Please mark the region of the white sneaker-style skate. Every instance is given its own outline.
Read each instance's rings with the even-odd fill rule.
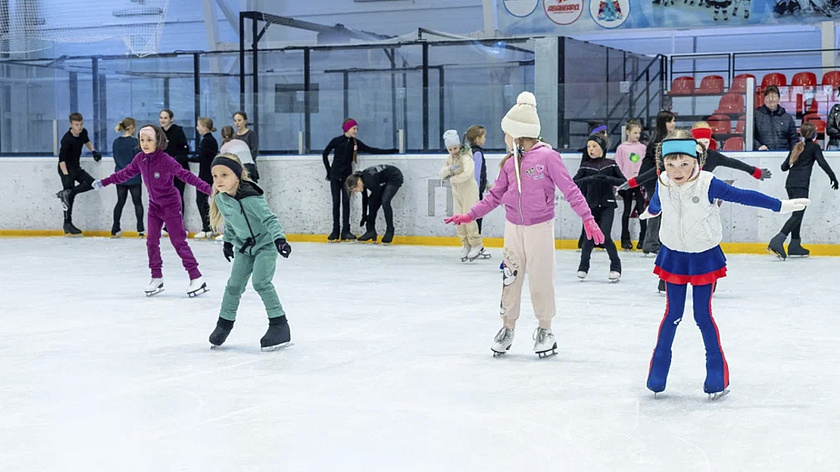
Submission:
[[[149,297],[161,292],[164,290],[163,278],[152,278],[145,290],[146,297]]]
[[[193,237],[193,239],[210,239],[212,236],[212,232],[208,232],[202,231],[201,232],[197,232]]]
[[[577,272],[577,276],[580,280],[584,280],[587,277],[588,273],[589,272],[583,271],[579,271]]]
[[[202,277],[200,277],[191,280],[189,285],[187,289],[187,293],[190,298],[195,297],[208,291],[209,290],[204,282]]]
[[[220,234],[215,237],[216,242],[217,241],[222,242],[224,239],[224,235],[222,234]]]
[[[468,256],[470,252],[470,246],[468,245],[464,245],[466,246],[463,246],[460,252],[460,258],[462,262],[466,262],[468,260]]]
[[[609,282],[614,283],[619,281],[621,276],[621,273],[617,271],[610,271],[608,276]]]
[[[471,248],[469,253],[467,257],[471,262],[479,258],[484,258],[482,259],[490,258],[490,254],[486,252],[483,245],[476,246]]]
[[[533,338],[535,341],[534,348],[534,352],[541,358],[555,355],[557,346],[556,341],[551,329],[547,329],[537,328],[534,333]]]
[[[514,336],[514,330],[503,326],[494,338],[494,343],[491,348],[494,357],[496,357],[505,354],[511,347]]]
[[[711,393],[707,394],[710,401],[715,401],[725,396],[730,393],[730,390],[726,389],[724,389],[724,390],[720,392]]]

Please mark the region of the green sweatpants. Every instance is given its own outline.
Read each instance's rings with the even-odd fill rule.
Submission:
[[[260,249],[254,256],[236,252],[233,261],[232,271],[226,287],[221,306],[220,317],[234,322],[241,296],[245,289],[249,278],[253,275],[252,285],[261,298],[266,309],[269,319],[286,315],[273,285],[272,280],[275,273],[276,262],[278,254],[273,245]]]

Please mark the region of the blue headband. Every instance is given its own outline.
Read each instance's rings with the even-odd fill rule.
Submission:
[[[607,130],[607,126],[605,125],[600,125],[592,130],[590,133],[590,134],[594,134],[598,133],[602,131],[606,132]]]
[[[662,142],[661,155],[663,159],[668,155],[677,154],[682,154],[697,158],[697,149],[696,151],[697,142],[695,139],[687,138],[682,139],[670,139]]]

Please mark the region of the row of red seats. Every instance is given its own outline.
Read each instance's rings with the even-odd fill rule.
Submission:
[[[713,115],[707,120],[714,135],[727,135],[732,134],[732,126],[731,119],[725,115]],[[821,115],[814,113],[804,115],[803,122],[810,122],[814,124],[819,138],[823,138],[825,134],[827,125]],[[722,148],[723,151],[744,151],[744,139],[740,136],[734,136],[724,140]],[[737,120],[734,133],[739,134],[743,134],[745,130],[745,118],[742,117]]]
[[[714,95],[723,94],[725,90],[724,80],[722,76],[716,75],[709,75],[702,78],[699,87],[695,88],[695,79],[690,76],[682,76],[674,78],[671,85],[670,95],[675,96],[698,95]],[[791,81],[790,86],[814,86],[818,84],[816,75],[812,72],[799,72],[794,75]],[[782,73],[768,73],[762,78],[759,90],[771,85],[782,86],[788,86],[787,77]],[[728,91],[732,93],[739,93],[743,94],[746,90],[746,82],[748,78],[756,79],[753,74],[740,74],[735,76]],[[821,85],[829,85],[836,88],[840,86],[840,71],[829,71],[823,75]]]

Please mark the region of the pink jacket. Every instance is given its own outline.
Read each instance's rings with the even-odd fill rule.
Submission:
[[[638,176],[642,161],[646,153],[646,146],[640,142],[633,143],[625,142],[617,147],[615,154],[615,160],[625,178],[629,180]]]
[[[544,143],[539,143],[523,155],[520,175],[521,181],[522,195],[519,194],[514,165],[515,159],[510,157],[505,163],[491,190],[467,213],[473,220],[483,217],[500,204],[505,204],[507,221],[519,225],[532,225],[555,219],[554,203],[555,187],[559,188],[575,212],[584,220],[592,218],[591,212],[587,203],[562,161],[561,156],[548,145]]]

